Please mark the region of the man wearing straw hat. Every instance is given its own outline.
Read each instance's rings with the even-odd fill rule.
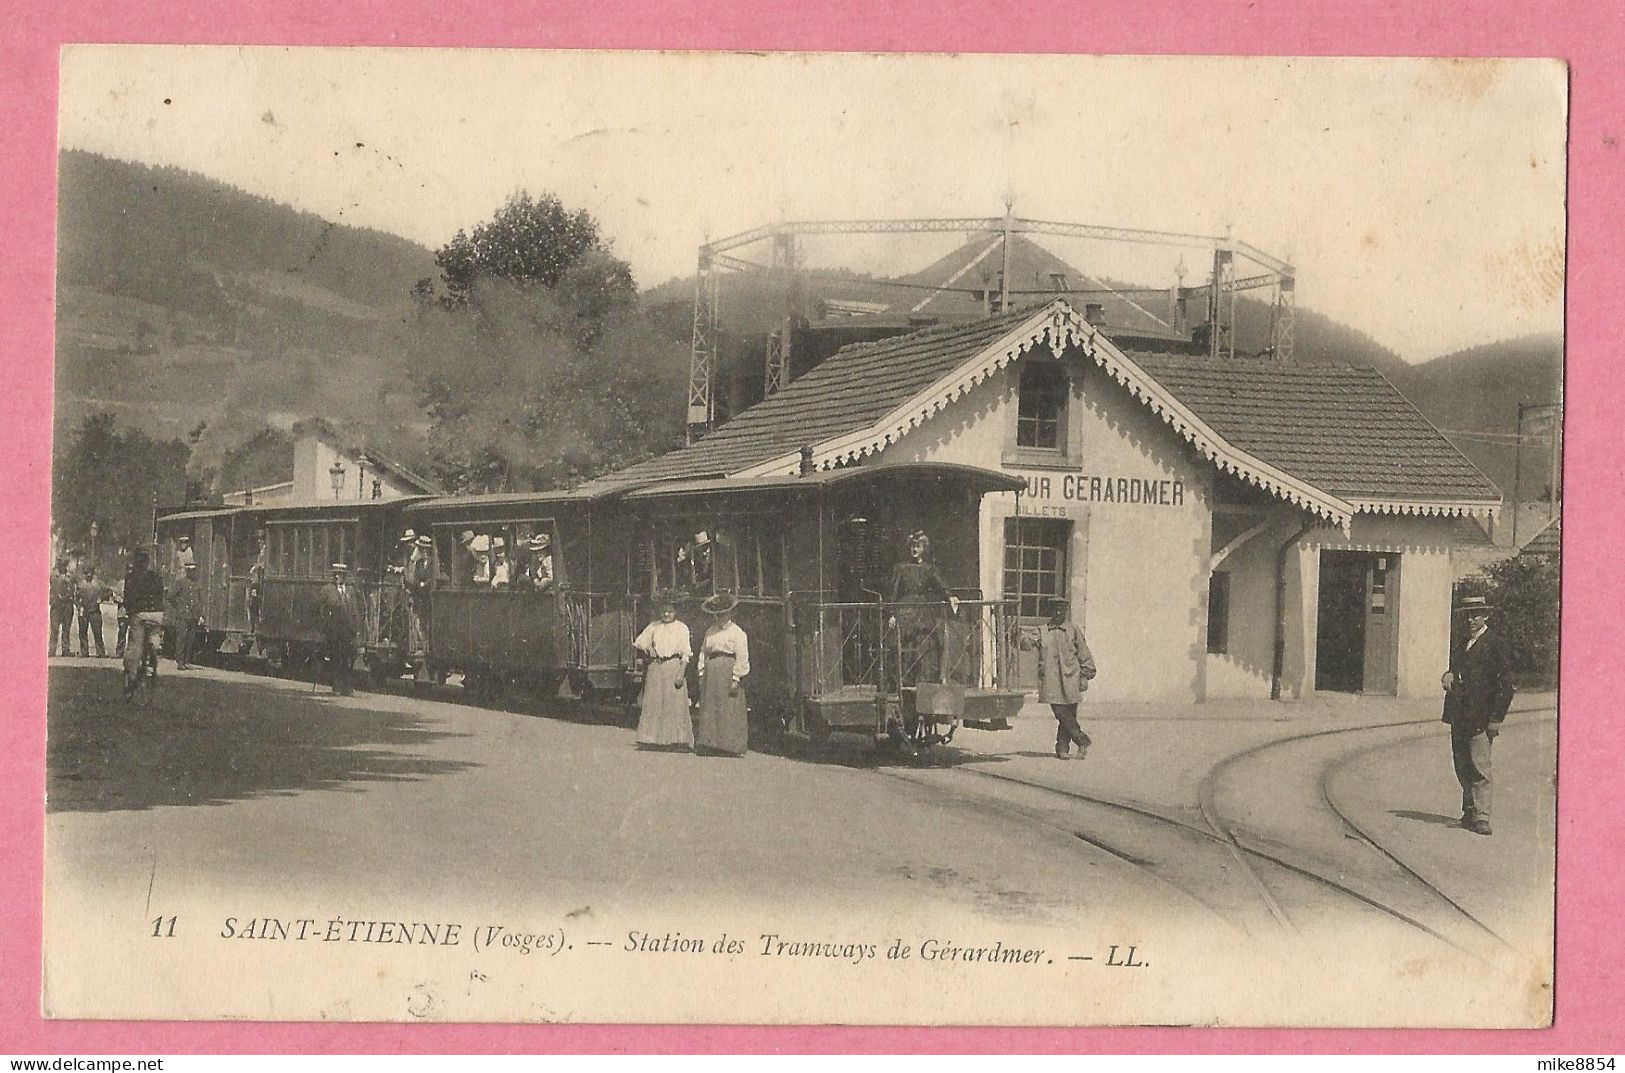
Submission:
[[[1491,747],[1509,708],[1514,692],[1511,670],[1511,654],[1499,630],[1492,627],[1493,608],[1484,596],[1463,597],[1454,610],[1463,617],[1465,626],[1452,646],[1449,669],[1440,679],[1445,692],[1442,720],[1450,725],[1453,763],[1462,794],[1462,827],[1481,835],[1490,835],[1491,778]]]

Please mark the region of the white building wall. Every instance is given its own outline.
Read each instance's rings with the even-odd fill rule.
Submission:
[[[343,450],[324,437],[306,434],[295,441],[293,481],[291,500],[295,502],[308,502],[314,500],[370,500],[372,496],[371,486],[375,478],[380,479],[380,499],[394,499],[415,493],[412,489],[384,470],[369,466],[363,471],[358,461],[359,453]],[[332,484],[331,469],[336,461],[344,465],[344,481],[340,494],[335,496]]]
[[[1347,536],[1335,529],[1317,528],[1303,542],[1299,568],[1317,579],[1320,550],[1351,550],[1400,554],[1397,688],[1400,697],[1427,698],[1440,696],[1439,676],[1448,666],[1451,604],[1453,592],[1452,524],[1447,518],[1358,514]],[[1302,688],[1306,691],[1313,688],[1318,599],[1318,585],[1305,595],[1302,640],[1306,646]]]
[[[1272,681],[1276,622],[1277,557],[1281,547],[1301,529],[1305,515],[1283,506],[1274,508],[1267,527],[1231,553],[1217,568],[1230,574],[1230,607],[1227,651],[1207,654],[1207,698],[1269,699]],[[1289,549],[1284,565],[1287,584],[1283,606],[1287,612],[1288,630],[1283,662],[1283,698],[1296,698],[1301,682],[1302,642],[1294,643],[1291,632],[1298,627],[1303,605],[1303,580],[1298,555]]]

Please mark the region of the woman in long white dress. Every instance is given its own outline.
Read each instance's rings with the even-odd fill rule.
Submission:
[[[686,670],[692,654],[691,636],[687,625],[677,619],[675,605],[669,598],[659,602],[659,619],[648,624],[633,642],[634,648],[647,660],[636,741],[639,746],[694,746],[694,736],[687,689]]]
[[[748,750],[748,710],[743,681],[750,673],[748,636],[732,618],[738,600],[730,593],[723,592],[712,596],[701,605],[713,619],[704,636],[699,668],[701,695],[695,722],[696,751],[739,756]]]

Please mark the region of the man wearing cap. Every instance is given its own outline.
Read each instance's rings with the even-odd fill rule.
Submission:
[[[1454,608],[1465,624],[1452,646],[1449,668],[1440,679],[1445,692],[1442,720],[1450,725],[1453,764],[1462,793],[1462,826],[1478,834],[1491,835],[1490,817],[1491,795],[1491,747],[1510,706],[1514,692],[1510,650],[1492,622],[1493,608],[1484,596],[1466,596]]]
[[[94,639],[97,658],[106,656],[102,628],[102,603],[112,596],[110,588],[104,583],[97,580],[94,566],[87,565],[84,569],[84,575],[76,589],[76,603],[79,620],[79,649],[81,657],[89,657],[90,638]]]
[[[172,582],[166,597],[168,619],[173,628],[174,654],[177,669],[189,669],[195,643],[197,614],[196,562],[188,562],[183,565],[181,575]]]
[[[1070,759],[1070,747],[1077,744],[1079,760],[1085,757],[1091,740],[1078,724],[1077,711],[1083,694],[1097,671],[1082,630],[1068,619],[1069,601],[1062,596],[1048,599],[1049,620],[1035,632],[1028,629],[1021,637],[1021,647],[1030,650],[1037,647],[1039,653],[1040,701],[1050,704],[1058,723],[1054,753],[1058,759]]]
[[[331,568],[331,584],[323,588],[319,609],[320,619],[328,658],[332,664],[333,690],[336,695],[348,696],[353,694],[352,676],[357,637],[360,631],[362,610],[357,587],[350,582],[347,563],[335,562]]]
[[[191,545],[191,538],[185,535],[181,535],[176,538],[171,564],[171,577],[178,577],[183,576],[187,567],[195,564],[194,554]]]
[[[75,604],[76,584],[71,572],[69,558],[61,555],[57,560],[50,581],[50,656],[71,655],[71,629]]]
[[[910,686],[923,679],[928,682],[937,681],[942,673],[942,634],[947,631],[938,614],[921,605],[941,600],[947,604],[950,614],[957,614],[959,600],[949,593],[947,586],[936,567],[928,561],[930,546],[929,536],[922,530],[915,530],[908,538],[908,560],[895,564],[888,588],[887,599],[894,606],[887,625],[898,631],[902,654],[901,685]]]

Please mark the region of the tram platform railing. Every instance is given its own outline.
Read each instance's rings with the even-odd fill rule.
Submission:
[[[796,639],[798,691],[813,696],[860,690],[890,695],[920,684],[956,685],[969,690],[1017,690],[1017,634],[1015,605],[1002,600],[962,599],[954,605],[944,601],[832,601],[792,595],[791,622]]]

